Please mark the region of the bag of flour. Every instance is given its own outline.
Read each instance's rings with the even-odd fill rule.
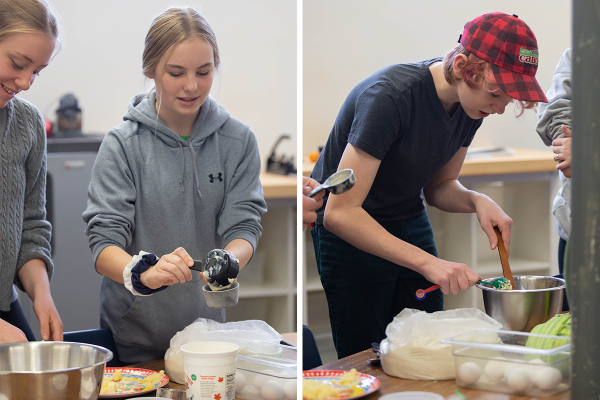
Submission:
[[[281,335],[265,322],[260,320],[251,320],[235,322],[221,323],[209,319],[199,318],[174,336],[170,342],[170,346],[165,355],[165,371],[168,377],[173,381],[183,384],[185,383],[183,362],[183,354],[180,349],[181,346],[188,343],[208,341],[216,341],[234,343],[241,346],[237,354],[244,355],[253,355],[259,348],[256,343],[250,344],[246,347],[242,343],[250,341],[258,341],[276,344],[279,344],[282,339]],[[274,346],[262,346],[271,351]],[[267,354],[270,356],[278,356],[274,354]]]
[[[455,378],[455,369],[451,345],[441,344],[440,340],[476,329],[487,329],[494,330],[501,329],[502,325],[480,310],[472,308],[467,308],[429,313],[414,309],[407,308],[397,315],[391,323],[386,328],[386,338],[380,343],[380,355],[382,367],[386,374],[406,379],[423,380],[446,380]]]

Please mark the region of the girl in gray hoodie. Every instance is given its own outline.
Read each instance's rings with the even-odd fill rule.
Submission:
[[[240,268],[248,263],[262,233],[261,216],[267,211],[260,180],[260,160],[255,136],[248,126],[235,119],[209,95],[215,73],[220,63],[216,38],[208,22],[193,8],[169,8],[155,19],[146,37],[143,59],[144,74],[156,83],[151,95],[140,95],[133,98],[121,124],[109,131],[104,139],[95,162],[88,192],[88,205],[83,215],[96,269],[102,275],[100,325],[112,331],[119,357],[124,363],[135,363],[163,357],[173,336],[199,317],[225,322],[225,310],[208,308],[202,293],[203,276],[190,270],[194,259],[202,259],[212,249],[222,249],[239,260]]]

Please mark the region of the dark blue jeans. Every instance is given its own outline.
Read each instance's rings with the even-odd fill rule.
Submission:
[[[559,274],[554,276],[564,279],[563,273],[564,269],[564,262],[566,242],[564,239],[560,238],[558,248],[558,260]],[[563,296],[563,302],[562,311],[570,311],[569,307],[566,289]]]
[[[10,310],[6,312],[0,311],[0,319],[1,319],[22,330],[25,335],[29,341],[37,341],[24,314],[17,299],[10,306]]]
[[[311,231],[320,278],[326,294],[334,343],[339,359],[372,347],[371,343],[380,341],[386,337],[385,330],[388,324],[405,308],[413,308],[431,312],[443,310],[443,294],[438,290],[428,293],[424,300],[418,300],[414,293],[419,289],[424,289],[434,285],[418,273],[358,249],[320,226],[316,226]],[[405,220],[379,223],[392,235],[437,257],[433,233],[427,213]]]

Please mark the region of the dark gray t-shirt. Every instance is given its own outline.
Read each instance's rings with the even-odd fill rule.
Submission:
[[[464,146],[469,146],[482,120],[472,120],[459,105],[451,116],[447,113],[438,97],[429,65],[443,59],[439,58],[418,63],[392,65],[377,72],[360,83],[352,90],[342,106],[326,144],[310,176],[321,183],[336,170],[348,142],[382,161],[370,191],[363,204],[363,208],[377,221],[403,220],[426,212],[423,189],[442,167]],[[324,205],[318,212],[317,224],[322,224]]]

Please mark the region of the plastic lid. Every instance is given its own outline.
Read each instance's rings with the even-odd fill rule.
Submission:
[[[429,392],[415,391],[410,391],[408,392],[399,392],[387,394],[379,398],[379,400],[409,400],[407,399],[414,400],[444,400],[444,397],[438,394]]]
[[[558,336],[501,330],[496,330],[478,329],[463,333],[447,339],[441,339],[441,343],[468,348],[475,348],[505,352],[543,356],[549,356],[570,351],[570,336]],[[510,342],[523,342],[529,337],[538,337],[569,342],[554,348],[545,349],[541,349],[530,347],[523,345],[508,343],[492,343],[478,342],[471,339],[475,334],[488,334],[495,333],[502,336],[506,340]],[[460,340],[466,338],[468,340]]]

